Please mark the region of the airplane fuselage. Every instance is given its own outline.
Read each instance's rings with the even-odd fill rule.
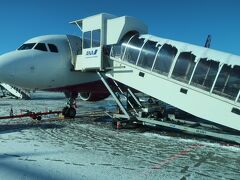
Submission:
[[[76,91],[81,92],[98,91],[106,91],[99,79],[96,73],[92,72],[88,72],[72,71],[72,53],[77,53],[72,51],[72,50],[68,36],[72,38],[70,39],[75,39],[75,46],[81,46],[81,40],[79,37],[66,35],[53,35],[49,36],[42,36],[31,39],[24,43],[23,47],[20,47],[19,49],[0,56],[0,64],[1,68],[0,77],[0,81],[27,89],[41,90],[58,91]],[[51,50],[48,44],[56,46],[57,50]],[[39,46],[40,43],[43,47]]]

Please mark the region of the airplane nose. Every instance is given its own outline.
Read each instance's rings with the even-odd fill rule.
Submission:
[[[0,82],[2,82],[10,84],[14,84],[15,77],[16,73],[16,71],[14,63],[16,59],[14,55],[11,53],[6,53],[8,54],[1,55],[0,58]]]

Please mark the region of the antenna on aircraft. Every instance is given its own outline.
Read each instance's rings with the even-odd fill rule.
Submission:
[[[205,43],[204,47],[209,48],[210,48],[212,38],[211,35],[208,35]]]

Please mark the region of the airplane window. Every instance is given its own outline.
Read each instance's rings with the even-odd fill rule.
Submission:
[[[36,43],[26,43],[28,44],[24,44],[17,49],[18,50],[28,50],[33,48]]]
[[[234,68],[231,68],[231,66],[225,64],[222,68],[218,77],[216,83],[214,87],[213,93],[214,93],[227,98],[230,99],[235,100],[235,98],[236,98],[240,88],[240,75],[239,77],[240,71],[240,67],[238,66],[234,66]]]
[[[214,61],[212,60],[208,60],[205,58],[201,58],[195,70],[191,83],[191,85],[195,86],[208,91],[212,88],[212,86],[217,74],[219,65],[219,62]]]
[[[139,60],[137,65],[144,68],[149,69],[151,69],[153,64],[154,59],[155,59],[156,54],[158,50],[158,48],[156,46],[156,42],[151,41],[147,41],[144,46],[141,52]]]
[[[174,59],[176,55],[178,50],[174,47],[168,44],[164,44],[161,48],[156,58],[156,60],[154,66],[153,71],[164,75],[168,75],[171,66]]]
[[[172,78],[183,82],[188,82],[192,74],[195,64],[195,55],[189,52],[181,52],[179,56],[175,65],[174,70],[173,68]]]
[[[89,32],[84,32],[83,35],[83,49],[86,49],[91,47],[91,31],[87,31]]]
[[[35,47],[34,49],[42,51],[48,51],[46,45],[43,43],[38,43]]]
[[[57,53],[58,51],[58,49],[56,45],[52,44],[48,44],[48,46],[51,52],[53,52]]]
[[[130,63],[135,64],[139,55],[139,54],[141,50],[141,48],[144,42],[144,39],[139,39],[139,37],[140,36],[136,35],[130,40],[129,44],[127,44],[127,48],[123,59],[125,60],[123,61],[128,61]]]
[[[92,33],[92,47],[99,47],[100,45],[101,33],[100,29],[96,30],[93,30]]]

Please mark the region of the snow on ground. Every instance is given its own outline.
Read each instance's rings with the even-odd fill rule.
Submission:
[[[1,179],[61,179],[135,179],[239,179],[240,175],[240,148],[237,146],[228,146],[219,144],[208,140],[188,139],[153,130],[147,129],[125,130],[116,130],[111,127],[110,119],[102,114],[99,116],[82,116],[74,120],[69,120],[51,121],[47,120],[40,123],[35,122],[27,118],[15,120],[0,120],[0,175]],[[9,114],[11,105],[15,113],[19,113],[21,109],[28,109],[33,111],[54,110],[58,110],[62,108],[67,100],[60,94],[36,93],[34,99],[30,101],[9,99],[0,99],[0,116]],[[79,101],[80,106],[77,110],[81,115],[84,112],[115,108],[111,99],[106,100],[95,103]]]

